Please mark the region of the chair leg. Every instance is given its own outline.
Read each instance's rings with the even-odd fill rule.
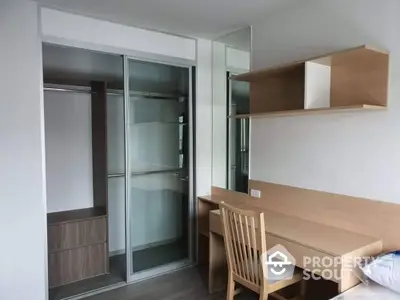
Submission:
[[[228,278],[227,295],[227,300],[233,300],[235,295],[235,283],[234,281],[231,273],[229,273]]]
[[[301,279],[300,286],[300,295],[302,300],[306,299],[307,286],[307,282],[304,278],[302,281]]]
[[[266,288],[261,287],[260,293],[259,300],[268,300],[268,293]]]

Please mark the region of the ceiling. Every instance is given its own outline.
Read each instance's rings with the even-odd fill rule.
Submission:
[[[44,6],[128,25],[188,36],[214,39],[227,33],[251,24],[264,18],[269,14],[273,14],[277,11],[299,2],[296,0],[174,0],[67,0],[35,0]]]

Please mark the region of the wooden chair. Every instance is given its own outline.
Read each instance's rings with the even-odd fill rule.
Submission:
[[[296,283],[301,282],[300,291],[300,297],[294,297],[297,299],[304,299],[305,293],[305,282],[302,278],[302,272],[296,269],[294,276],[291,280],[274,281],[270,281],[263,274],[260,258],[262,253],[266,253],[267,249],[266,240],[264,214],[251,211],[246,211],[235,208],[222,202],[220,208],[224,234],[224,240],[228,264],[228,277],[227,300],[233,300],[235,293],[235,282],[236,282],[253,291],[260,295],[259,299],[264,300],[268,299],[268,294],[279,300],[288,300],[275,292]]]

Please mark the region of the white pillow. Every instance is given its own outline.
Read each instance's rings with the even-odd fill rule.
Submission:
[[[400,293],[400,251],[395,251],[381,256],[377,258],[373,261],[365,266],[361,267],[361,269],[366,276],[377,283],[396,292]]]

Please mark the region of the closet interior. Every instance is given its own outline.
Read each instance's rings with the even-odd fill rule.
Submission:
[[[47,183],[49,298],[55,300],[68,298],[105,288],[150,277],[194,262],[193,232],[194,228],[193,170],[192,92],[194,84],[193,67],[170,65],[77,48],[43,44],[44,105]]]
[[[123,70],[123,57],[80,49],[43,44],[44,103],[47,185],[49,295],[50,300],[66,298],[89,291],[126,281],[125,244],[125,228],[124,223],[125,211],[124,180],[117,181],[109,176],[109,170],[117,170],[123,173],[125,168],[124,155]]]

